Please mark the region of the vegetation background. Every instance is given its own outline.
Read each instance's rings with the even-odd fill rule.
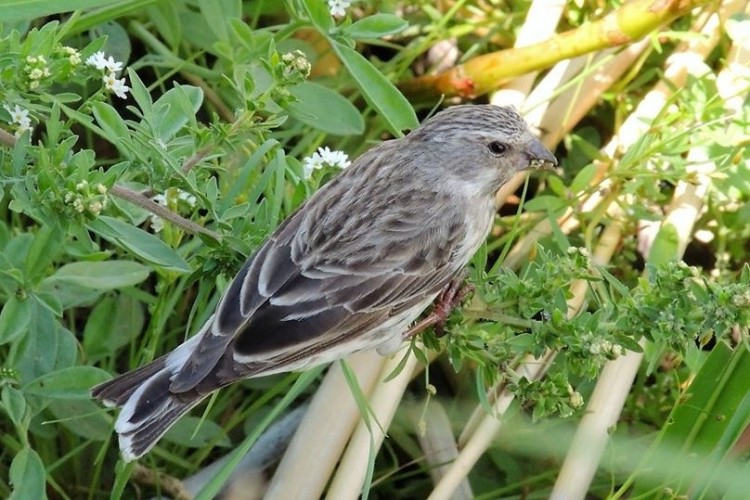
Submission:
[[[328,0],[123,0],[34,0],[0,3],[0,498],[207,498],[239,492],[239,498],[429,498],[746,498],[749,487],[750,359],[747,334],[750,321],[750,105],[750,12],[747,1],[585,0],[570,2],[503,0]],[[490,239],[469,267],[474,293],[450,318],[443,337],[427,332],[391,360],[367,352],[330,368],[247,381],[225,389],[174,427],[151,453],[133,465],[121,462],[112,432],[113,413],[90,400],[89,387],[167,352],[200,327],[239,265],[288,214],[347,162],[380,141],[403,134],[437,109],[461,101],[515,105],[562,162],[559,171],[517,179],[497,196],[500,208]]]

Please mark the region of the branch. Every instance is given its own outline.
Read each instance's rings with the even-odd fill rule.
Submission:
[[[153,201],[151,199],[140,193],[120,185],[115,185],[108,191],[112,195],[132,203],[180,227],[186,231],[192,233],[200,233],[208,236],[218,241],[222,239],[220,234],[205,228],[189,220],[184,218]]]

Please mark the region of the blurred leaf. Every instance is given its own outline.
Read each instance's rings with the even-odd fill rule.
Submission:
[[[172,49],[176,49],[182,38],[182,26],[176,2],[156,2],[155,5],[146,8],[147,16],[154,25],[156,29],[163,39],[166,40]]]
[[[165,144],[171,140],[177,132],[190,122],[195,122],[195,115],[203,103],[203,91],[198,87],[186,85],[176,85],[174,89],[167,90],[153,105],[153,113],[156,123],[152,123],[158,138]]]
[[[334,25],[334,21],[331,15],[327,2],[324,0],[303,0],[302,3],[313,25],[317,28],[324,34],[328,34]]]
[[[58,269],[52,276],[48,277],[45,281],[58,281],[100,290],[107,290],[135,285],[146,279],[150,272],[149,268],[140,263],[129,261],[117,261],[113,260],[98,262],[75,262],[67,264]]]
[[[36,452],[27,446],[19,451],[14,457],[10,467],[9,479],[13,489],[11,494],[8,500],[39,500],[47,498],[46,491],[46,481],[45,470],[41,460]]]
[[[120,294],[117,298],[107,297],[100,301],[91,312],[86,323],[83,334],[83,348],[91,361],[113,354],[119,349],[140,334],[145,320],[143,310],[139,301],[128,295]]]
[[[90,400],[80,399],[60,398],[51,400],[47,408],[60,423],[74,434],[78,436],[96,441],[104,441],[112,435],[112,419],[105,412],[100,405]]]
[[[2,407],[16,426],[22,427],[22,423],[26,412],[26,401],[22,392],[10,386],[2,387],[1,401],[2,399]]]
[[[570,185],[570,190],[574,193],[578,193],[584,190],[588,187],[597,171],[597,167],[593,162],[583,168],[578,172],[573,180]]]
[[[299,100],[289,105],[289,111],[292,116],[304,123],[327,133],[337,135],[358,135],[364,132],[364,120],[355,106],[348,100],[335,91],[316,83],[307,81],[289,89],[290,93]]]
[[[670,260],[678,258],[679,236],[675,227],[670,223],[665,223],[659,230],[653,242],[647,259],[650,264],[657,265],[662,264]]]
[[[93,0],[69,0],[65,2],[51,2],[48,0],[19,0],[21,1],[5,2],[0,3],[0,18],[4,22],[8,22],[22,20],[30,20],[55,14],[99,7],[106,3],[120,3],[119,1]]]
[[[125,122],[116,110],[110,105],[106,103],[97,101],[92,104],[93,113],[96,118],[97,122],[105,133],[105,138],[113,144],[118,145],[124,139],[128,138],[130,134],[129,130]]]
[[[524,209],[529,212],[548,212],[553,213],[563,209],[567,206],[567,202],[559,197],[547,195],[539,195],[524,203]]]
[[[19,299],[14,296],[9,298],[0,311],[0,345],[10,342],[26,331],[30,322],[32,311],[32,304],[30,300],[26,299]]]
[[[401,92],[366,59],[359,53],[347,46],[335,40],[331,40],[331,45],[358,85],[368,103],[376,109],[386,122],[391,132],[398,137],[402,136],[402,131],[415,129],[419,124],[415,113],[411,105]]]
[[[23,393],[51,399],[81,399],[90,400],[90,389],[97,384],[110,379],[111,375],[104,370],[91,366],[74,366],[45,374],[28,383],[23,389]]]
[[[213,421],[207,420],[203,420],[198,417],[187,416],[182,418],[170,428],[164,436],[165,440],[191,448],[199,448],[215,441],[216,445],[222,447],[229,447],[231,443],[221,427]]]
[[[90,229],[101,236],[122,246],[147,261],[167,270],[186,273],[191,271],[190,267],[178,253],[167,245],[159,238],[121,220],[106,216],[100,216],[89,224]]]
[[[114,20],[109,20],[93,27],[91,31],[91,37],[101,37],[106,39],[106,43],[103,48],[107,55],[113,57],[114,60],[127,64],[130,59],[132,49],[131,44],[131,40],[125,28],[118,22]]]
[[[699,485],[707,489],[712,475],[723,460],[731,454],[732,447],[750,422],[750,354],[744,344],[732,349],[723,342],[718,342],[691,383],[676,403],[658,438],[646,457],[672,456],[676,458],[667,469],[660,470],[658,480],[654,477],[641,479],[636,484],[633,496],[667,488],[687,495]],[[694,470],[701,470],[701,474],[695,475]]]
[[[203,16],[215,37],[220,41],[229,42],[229,25],[228,20],[242,17],[242,2],[239,0],[198,0],[198,5]]]
[[[389,35],[401,32],[408,27],[408,23],[395,15],[379,13],[357,21],[343,31],[349,36],[355,39],[367,39],[380,38]]]

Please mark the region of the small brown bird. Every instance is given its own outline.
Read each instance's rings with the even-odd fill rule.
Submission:
[[[148,452],[176,420],[212,392],[240,379],[304,369],[374,347],[381,353],[395,352],[404,340],[404,332],[460,272],[487,237],[495,212],[495,192],[520,170],[556,166],[556,158],[531,134],[522,118],[511,108],[482,105],[461,105],[440,112],[404,138],[384,142],[362,155],[293,213],[245,263],[220,300],[217,310],[198,333],[168,354],[147,365],[94,387],[91,394],[108,405],[123,407],[115,426],[124,459],[130,462]]]

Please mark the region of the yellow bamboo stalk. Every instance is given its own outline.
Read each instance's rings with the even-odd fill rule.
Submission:
[[[640,39],[649,33],[700,6],[707,4],[710,0],[632,0],[599,20],[587,23],[576,29],[563,33],[548,41],[529,46],[500,51],[476,57],[439,75],[427,75],[403,82],[399,87],[407,96],[420,100],[433,100],[442,96],[449,97],[456,96],[468,98],[489,92],[516,76],[546,68],[560,61],[610,47],[624,45]]]

